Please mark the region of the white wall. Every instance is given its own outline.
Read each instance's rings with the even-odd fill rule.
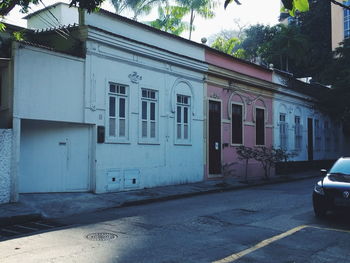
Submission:
[[[8,203],[10,200],[10,185],[11,181],[10,174],[11,165],[12,147],[12,130],[6,129],[8,130],[2,129],[0,129],[0,204],[4,203]]]
[[[328,117],[317,110],[313,104],[301,98],[307,98],[306,95],[299,94],[300,99],[293,97],[297,94],[293,94],[289,91],[289,95],[276,94],[273,104],[274,114],[274,146],[278,148],[281,146],[280,137],[280,130],[279,119],[280,113],[286,113],[286,121],[288,125],[287,151],[298,153],[293,159],[295,161],[308,161],[308,152],[307,148],[308,142],[308,118],[313,118],[313,150],[313,160],[336,159],[344,154],[343,146],[345,141],[343,136],[341,126],[335,126],[335,123]],[[296,115],[301,117],[302,133],[302,138],[301,149],[297,151],[295,148],[295,121],[294,119]],[[315,136],[315,119],[319,120],[321,140],[320,141],[320,148],[317,150]],[[330,148],[326,150],[325,121],[328,121],[331,133],[330,140]],[[338,142],[335,142],[336,138],[340,138]],[[282,87],[279,91],[283,91]],[[338,137],[333,135],[338,134]]]
[[[164,33],[153,28],[136,22],[132,20],[121,17],[108,12],[108,16],[103,10],[101,12],[89,13],[85,12],[85,20],[81,22],[81,23],[102,29],[115,34],[142,42],[146,43],[149,45],[190,57],[203,61],[205,60],[204,55],[204,51],[193,42],[193,44],[188,41],[177,38],[169,34]]]
[[[96,146],[96,170],[97,192],[101,192],[127,189],[127,187],[119,186],[111,181],[111,177],[121,178],[121,180],[127,180],[128,175],[133,176],[138,180],[135,188],[141,188],[201,181],[204,175],[203,158],[204,151],[203,144],[203,73],[189,70],[176,65],[164,63],[158,60],[155,50],[151,58],[116,48],[110,48],[102,43],[88,42],[88,55],[86,59],[86,93],[85,103],[91,106],[85,108],[86,122],[92,122],[106,127],[106,135],[108,131],[108,98],[109,82],[127,85],[129,89],[128,99],[129,103],[129,133],[128,140],[123,143],[106,142]],[[152,144],[144,143],[140,138],[140,100],[142,87],[158,91],[158,104],[159,108],[158,117],[159,122],[158,126],[159,136],[158,141]],[[189,145],[177,145],[175,139],[175,122],[174,105],[176,100],[175,89],[183,89],[180,94],[187,93],[191,96],[192,111],[191,126],[191,141]],[[135,71],[142,79],[137,83],[133,83],[129,77]],[[188,59],[183,59],[183,64],[189,63]]]
[[[84,103],[83,99],[84,85],[84,61],[81,59],[29,46],[25,46],[20,43],[14,51],[15,66],[14,75],[14,86],[15,94],[14,116],[19,118],[28,119],[34,119],[58,121],[76,122],[81,123],[83,120],[83,111]]]
[[[68,4],[60,3],[62,4],[55,5],[46,10],[40,11],[36,14],[30,17],[27,21],[27,27],[31,29],[44,29],[56,27],[63,25],[67,25],[77,23],[79,22],[79,18],[78,9],[73,7],[74,8],[69,8]]]

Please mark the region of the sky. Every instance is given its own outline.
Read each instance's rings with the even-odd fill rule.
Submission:
[[[224,0],[217,0],[220,2],[215,9],[215,16],[213,19],[205,20],[198,16],[197,15],[194,22],[195,26],[195,30],[192,34],[192,40],[198,42],[204,37],[208,39],[213,35],[218,33],[223,30],[238,30],[237,22],[240,27],[245,27],[259,23],[267,25],[273,25],[278,23],[278,20],[280,8],[280,0],[239,0],[242,4],[238,5],[233,2],[225,10],[223,7]],[[26,27],[26,22],[24,19],[20,19],[26,15],[19,12],[19,8],[15,8],[6,18],[6,22]],[[149,16],[140,18],[139,21],[150,21],[157,18],[157,7],[153,11]],[[103,3],[102,8],[114,12],[113,6],[107,0]],[[56,0],[43,0],[46,6],[59,2],[69,2],[66,0],[58,1]],[[45,7],[41,4],[36,6],[32,5],[29,13]],[[182,36],[188,39],[188,32],[186,32]]]

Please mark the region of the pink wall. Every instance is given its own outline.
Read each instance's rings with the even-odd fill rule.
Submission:
[[[255,146],[255,124],[253,112],[256,106],[263,107],[265,108],[265,132],[265,146],[270,147],[272,144],[272,98],[262,96],[256,99],[257,95],[250,93],[239,92],[242,96],[235,95],[231,96],[232,91],[228,91],[218,87],[208,85],[208,94],[209,99],[215,94],[216,99],[222,100],[222,122],[221,124],[222,144],[226,143],[230,146],[222,148],[222,164],[235,162],[239,163],[233,166],[235,176],[244,176],[245,170],[245,166],[242,161],[238,160],[235,148],[235,146],[231,145],[231,123],[226,123],[229,119],[228,112],[228,104],[231,105],[231,102],[236,102],[244,104],[245,118],[243,122],[243,145],[251,147]],[[260,164],[253,160],[251,160],[248,167],[248,177],[263,177],[264,172]],[[252,103],[250,105],[246,103],[247,98],[252,100],[257,99]],[[208,173],[208,166],[206,170]],[[209,159],[209,152],[208,157]]]
[[[269,70],[253,64],[248,62],[241,61],[225,54],[221,54],[217,52],[212,50],[206,49],[205,54],[205,58],[206,62],[219,67],[224,68],[240,73],[255,77],[264,80],[268,81],[272,81],[272,72]]]

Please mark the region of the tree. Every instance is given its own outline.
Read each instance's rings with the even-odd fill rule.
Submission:
[[[236,147],[236,152],[238,156],[238,159],[244,161],[245,163],[245,175],[244,180],[247,181],[248,177],[248,163],[250,159],[254,159],[255,157],[256,152],[253,148],[241,145],[241,146]]]
[[[346,135],[350,136],[350,102],[349,104],[350,92],[350,39],[346,39],[334,52],[334,57],[332,61],[323,73],[322,81],[328,84],[332,84],[332,88],[324,92],[319,96],[322,109],[329,113],[332,117],[342,122],[343,124],[343,129]]]
[[[307,53],[309,46],[309,42],[308,37],[300,33],[300,28],[294,25],[286,26],[282,24],[275,26],[276,32],[272,39],[268,42],[264,44],[264,50],[261,55],[267,62],[273,64],[282,70],[294,72],[298,65],[302,64],[305,59],[307,59]]]
[[[0,16],[5,16],[16,6],[20,6],[21,8],[21,12],[26,13],[28,12],[29,5],[31,4],[35,4],[35,5],[43,1],[41,0],[2,0],[0,4]],[[85,9],[89,12],[91,12],[96,11],[99,6],[101,5],[104,0],[71,0],[70,5],[70,6],[74,6],[79,7]]]
[[[5,16],[16,6],[20,6],[21,8],[20,12],[25,13],[29,12],[28,11],[29,5],[32,4],[36,5],[40,2],[43,3],[42,0],[1,0],[0,5],[0,18]],[[98,8],[102,3],[105,0],[71,0],[70,4],[70,7],[74,6],[85,9],[88,13],[98,10]],[[0,22],[0,31],[4,31],[6,27],[5,26],[4,24]]]
[[[166,5],[165,7],[161,7],[161,5],[158,9],[158,17],[156,20],[152,21],[149,23],[152,27],[177,35],[179,35],[184,31],[189,28],[189,27],[188,23],[182,21],[183,17],[185,16],[188,11],[188,9],[184,7],[174,6],[170,6]]]
[[[266,44],[273,39],[277,32],[275,27],[266,26],[261,24],[257,24],[245,29],[244,32],[245,37],[242,39],[241,47],[244,51],[244,59],[255,63],[257,59],[262,56],[266,53]]]
[[[254,150],[254,159],[259,162],[260,162],[264,170],[265,178],[266,179],[268,180],[270,176],[271,170],[271,168],[276,166],[276,162],[277,163],[282,161],[287,162],[290,157],[295,156],[295,154],[294,153],[290,153],[283,149],[277,149],[272,146],[271,147],[259,146],[258,147],[254,147],[253,152]]]
[[[177,0],[178,3],[183,7],[188,8],[190,16],[189,29],[189,39],[191,39],[192,33],[194,29],[194,21],[197,14],[207,19],[214,17],[215,13],[211,10],[215,7],[215,3],[211,0]]]
[[[121,14],[124,10],[128,9],[132,11],[133,12],[133,16],[132,18],[133,20],[137,20],[140,15],[148,15],[151,11],[154,5],[158,4],[159,2],[163,2],[163,0],[111,0],[112,3],[115,9],[117,14]]]
[[[219,36],[213,43],[211,46],[213,48],[228,54],[235,56],[235,52],[239,50],[239,45],[240,47],[241,41],[237,38],[233,37],[229,39],[226,40],[224,37]]]
[[[307,58],[299,62],[294,69],[293,74],[297,77],[312,77],[313,81],[320,81],[323,76],[323,73],[325,66],[331,63],[332,55],[331,48],[331,7],[330,2],[321,0],[310,1],[310,10],[307,12],[297,14],[294,20],[295,25],[300,29],[300,33],[307,37],[309,44],[307,52]]]

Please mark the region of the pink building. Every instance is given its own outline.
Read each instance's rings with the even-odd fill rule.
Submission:
[[[271,147],[273,135],[272,104],[273,94],[272,71],[254,64],[240,60],[210,48],[206,48],[205,58],[209,66],[207,79],[205,105],[207,106],[205,111],[206,117],[206,156],[205,169],[207,178],[215,178],[227,175],[225,168],[227,164],[236,163],[231,168],[232,173],[229,175],[241,177],[245,175],[245,164],[237,158],[236,147],[242,145],[251,147],[256,146],[264,146]],[[249,177],[258,177],[263,176],[264,172],[261,164],[251,159],[248,166],[248,173]]]

